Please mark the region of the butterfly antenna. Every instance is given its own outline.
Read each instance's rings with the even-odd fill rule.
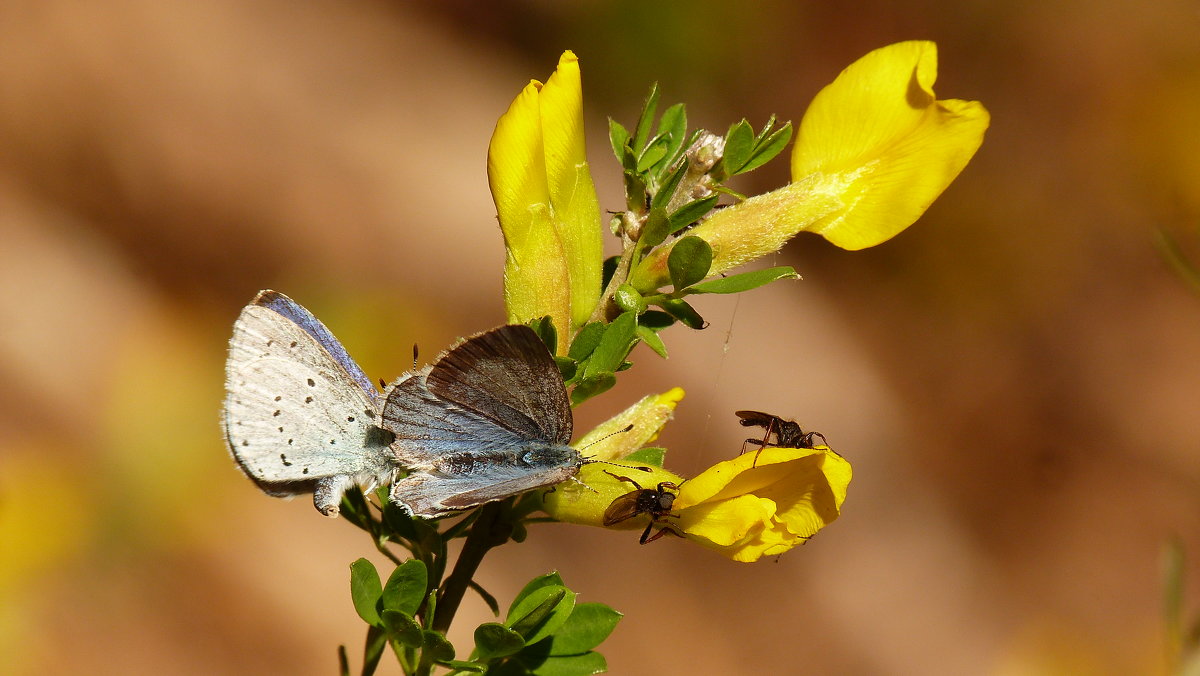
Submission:
[[[607,464],[628,469],[636,469],[640,471],[650,472],[652,468],[645,466],[633,466],[595,459],[595,455],[583,458],[583,464],[595,464],[593,463]],[[585,449],[618,434],[629,432],[634,428],[634,424],[629,424],[624,428],[608,434],[594,441],[583,447]]]

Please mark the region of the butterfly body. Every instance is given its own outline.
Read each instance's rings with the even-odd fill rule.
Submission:
[[[566,391],[550,352],[532,330],[522,325],[507,325],[473,336],[439,356],[433,364],[403,377],[387,387],[381,425],[396,436],[393,448],[398,461],[410,473],[392,484],[390,500],[418,517],[434,518],[573,478],[583,463],[582,455],[568,445],[572,432],[572,417]]]

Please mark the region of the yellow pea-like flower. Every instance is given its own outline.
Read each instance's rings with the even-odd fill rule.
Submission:
[[[585,153],[580,70],[577,57],[569,50],[561,56],[556,72],[544,84],[531,80],[496,124],[487,155],[489,182],[505,241],[506,255],[504,284],[508,321],[517,324],[549,314],[558,330],[560,354],[564,353],[573,330],[587,321],[600,296],[602,249],[599,206]]]
[[[937,100],[932,87],[937,77],[937,50],[934,42],[908,41],[874,50],[849,66],[814,98],[797,130],[791,161],[792,184],[718,211],[688,233],[705,239],[713,249],[712,275],[777,251],[788,240],[801,231],[815,232],[841,248],[856,250],[881,244],[911,225],[960,173],[981,145],[990,115],[979,101]],[[648,255],[632,276],[634,286],[645,293],[669,283],[666,265],[669,246]]]

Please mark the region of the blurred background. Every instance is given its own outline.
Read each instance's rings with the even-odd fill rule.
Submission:
[[[793,264],[805,279],[697,302],[709,329],[667,331],[668,362],[640,346],[617,388],[576,411],[579,433],[644,395],[682,385],[688,394],[661,439],[670,467],[685,475],[736,454],[745,435],[732,411],[766,409],[822,432],[856,469],[842,517],[812,541],[776,560],[740,565],[673,538],[639,547],[635,533],[548,524],[485,559],[479,581],[504,603],[532,576],[557,568],[583,600],[607,602],[627,615],[602,649],[614,674],[1151,674],[1165,671],[1161,561],[1166,542],[1181,538],[1191,581],[1200,581],[1200,299],[1154,244],[1161,229],[1200,261],[1200,8],[1193,2],[740,2],[399,2],[344,0],[236,2],[3,0],[0,4],[0,673],[335,674],[338,643],[360,664],[364,628],[348,600],[348,563],[372,552],[366,536],[344,522],[319,518],[308,501],[265,498],[229,460],[218,423],[226,345],[236,313],[262,287],[283,290],[322,318],[372,377],[392,378],[410,366],[414,341],[430,356],[457,337],[502,323],[502,245],[485,179],[485,153],[494,122],[529,78],[545,79],[567,47],[582,58],[591,161],[604,208],[621,208],[618,168],[606,145],[606,114],[631,124],[650,82],[661,82],[665,102],[686,101],[692,124],[721,132],[744,115],[759,126],[771,112],[798,121],[812,96],[861,54],[892,42],[923,37],[940,44],[939,97],[983,100],[994,122],[976,159],[915,226],[882,246],[853,254],[803,235],[767,264]],[[491,616],[469,596],[451,635],[465,656],[471,628]],[[744,192],[762,192],[787,182],[786,158],[749,175]]]

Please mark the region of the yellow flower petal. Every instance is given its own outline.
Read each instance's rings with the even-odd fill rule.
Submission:
[[[617,460],[654,441],[663,427],[672,417],[676,406],[684,396],[684,391],[677,387],[659,395],[649,395],[615,416],[597,426],[578,441],[574,446],[597,460]],[[633,428],[627,432],[619,432],[631,424]]]
[[[682,485],[674,505],[680,516],[679,524],[688,538],[738,561],[751,562],[763,556],[780,554],[801,543],[838,517],[852,475],[849,463],[826,447],[814,449],[767,448],[760,454],[748,453],[718,464]]]
[[[935,42],[909,41],[877,49],[852,64],[815,97],[798,128],[792,159],[792,177],[796,182],[817,175],[817,181],[840,195],[846,209],[806,229],[820,234],[842,249],[861,249],[886,241],[915,221],[962,170],[980,146],[990,117],[979,102],[953,100],[937,101],[932,87],[937,75],[937,52]]]
[[[489,182],[506,245],[505,294],[509,322],[521,323],[549,314],[559,331],[559,353],[564,352],[574,330],[587,319],[599,297],[602,256],[599,206],[585,156],[580,75],[576,56],[567,51],[545,87],[534,80],[521,92],[498,123],[489,148],[488,165]]]
[[[654,489],[660,481],[678,484],[684,479],[668,471],[653,467],[647,472],[632,468],[625,469],[611,465],[596,463],[583,465],[577,477],[578,482],[572,481],[558,484],[553,491],[544,495],[542,509],[558,521],[602,527],[603,514],[613,500],[636,489],[631,483],[618,480],[608,473],[631,478],[644,489]],[[637,517],[610,527],[620,529],[645,528],[646,517]]]

